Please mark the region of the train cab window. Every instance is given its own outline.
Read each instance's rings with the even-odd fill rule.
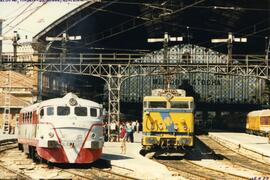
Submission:
[[[70,114],[70,108],[67,106],[61,106],[57,107],[57,115],[62,116],[66,116]]]
[[[166,102],[164,101],[165,102],[161,101],[151,101],[153,102],[149,101],[149,106],[147,107],[152,108],[166,108]]]
[[[75,115],[78,116],[87,116],[87,108],[85,107],[75,107]]]
[[[47,107],[47,116],[53,116],[54,114],[54,107]]]
[[[40,117],[41,119],[44,115],[44,111],[43,107],[40,111]]]
[[[90,108],[90,116],[93,117],[97,117],[97,109],[95,108]]]
[[[172,101],[171,104],[171,108],[181,108],[188,109],[189,107],[189,102],[187,101]]]

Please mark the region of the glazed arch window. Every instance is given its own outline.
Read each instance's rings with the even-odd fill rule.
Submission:
[[[70,108],[67,106],[58,106],[57,109],[57,115],[60,116],[66,116],[70,114]]]
[[[78,116],[87,116],[87,108],[85,107],[75,107],[75,115]]]
[[[54,107],[47,107],[47,116],[53,116],[54,114]]]
[[[90,116],[93,117],[97,117],[97,109],[95,108],[90,108]]]

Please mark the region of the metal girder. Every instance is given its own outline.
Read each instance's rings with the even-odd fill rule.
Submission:
[[[119,64],[115,65],[109,64],[81,64],[83,63],[69,64],[43,63],[42,71],[49,72],[65,73],[74,74],[89,75],[98,77],[109,78],[113,75],[120,79],[136,76],[144,76],[161,75],[166,74],[164,67],[170,68],[170,74],[176,74],[186,72],[204,72],[216,74],[228,74],[238,76],[249,76],[266,79],[269,79],[269,66],[261,65],[233,65],[229,66],[229,71],[226,64],[190,64],[169,64],[167,65],[154,63],[138,64]],[[31,65],[39,66],[39,64],[33,64]]]
[[[39,62],[28,61],[30,62],[19,62],[23,64],[25,69],[31,69],[32,71],[33,66],[38,67],[39,70],[43,72],[51,72],[84,75],[99,77],[105,80],[108,86],[109,104],[109,121],[114,119],[119,121],[120,115],[120,90],[122,82],[130,77],[141,76],[148,76],[167,75],[165,69],[169,69],[170,75],[175,74],[179,74],[189,72],[201,72],[210,73],[218,75],[248,76],[270,80],[268,63],[264,63],[260,59],[256,59],[257,61],[252,60],[253,64],[249,63],[249,56],[242,57],[243,61],[236,59],[240,63],[234,64],[216,63],[207,61],[198,63],[194,57],[188,57],[189,58],[194,60],[188,62],[184,61],[176,61],[180,58],[187,57],[185,54],[185,56],[177,54],[176,56],[176,60],[170,60],[170,63],[165,64],[161,61],[146,62],[142,60],[138,60],[141,54],[87,54],[67,55],[65,63],[61,59],[61,54],[55,54],[51,56],[48,54],[39,54]],[[208,56],[202,58],[209,59],[211,55]],[[6,63],[2,61],[3,65]]]

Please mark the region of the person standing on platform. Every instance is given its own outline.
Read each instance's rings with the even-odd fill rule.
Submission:
[[[139,132],[139,125],[140,125],[137,119],[136,121],[136,130],[138,134]]]
[[[133,132],[137,131],[136,130],[136,122],[134,121],[133,120],[131,124]]]
[[[121,124],[120,133],[121,147],[121,154],[125,154],[126,152],[126,135],[127,137],[126,127],[124,123]]]
[[[127,122],[126,129],[127,127],[126,132],[127,130],[127,136],[126,140],[129,142],[133,142],[133,132],[132,127],[130,122]]]
[[[104,137],[104,141],[106,141],[107,143],[108,139],[108,124],[106,121],[103,125]]]
[[[110,125],[110,132],[111,140],[109,141],[114,142],[117,140],[117,125],[115,121],[116,120],[113,120]]]

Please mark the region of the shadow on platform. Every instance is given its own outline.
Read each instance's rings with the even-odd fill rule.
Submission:
[[[112,160],[117,160],[130,159],[134,159],[130,157],[129,157],[124,154],[123,155],[109,154],[103,153],[102,157],[101,158],[101,159]]]

